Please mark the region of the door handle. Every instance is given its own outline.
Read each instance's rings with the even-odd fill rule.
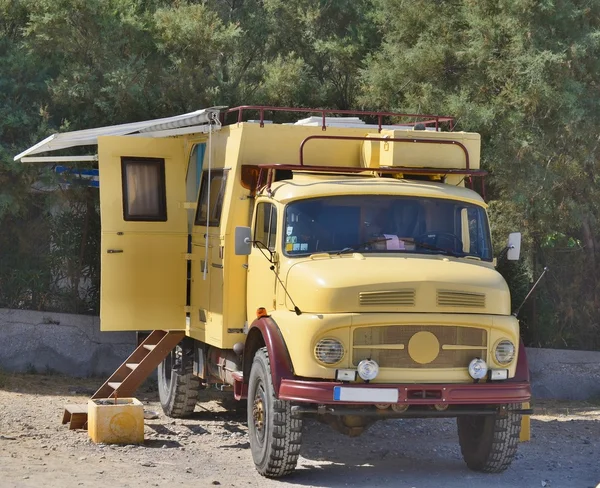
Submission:
[[[110,254],[115,253],[123,253],[123,250],[121,249],[108,249],[107,252],[108,253]]]

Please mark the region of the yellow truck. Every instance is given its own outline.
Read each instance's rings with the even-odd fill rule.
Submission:
[[[294,471],[300,451],[303,419],[311,415],[347,435],[358,435],[375,420],[414,417],[456,417],[463,458],[470,469],[496,473],[508,468],[517,450],[521,419],[531,395],[527,362],[506,282],[496,270],[485,201],[475,188],[484,190],[479,134],[453,131],[451,117],[375,112],[359,112],[244,106],[233,109],[213,108],[168,118],[54,135],[15,157],[23,162],[98,161],[102,234],[101,281],[101,329],[107,331],[156,331],[165,342],[141,343],[158,367],[159,399],[167,416],[189,416],[207,388],[215,386],[248,403],[248,428],[252,457],[259,473],[277,478]],[[143,353],[136,352],[97,393],[103,397],[124,396],[128,378],[142,376]],[[84,156],[36,156],[49,151],[97,145],[97,153]],[[521,234],[510,235],[505,257],[518,260]],[[286,120],[305,112],[298,122],[277,123],[266,119]]]

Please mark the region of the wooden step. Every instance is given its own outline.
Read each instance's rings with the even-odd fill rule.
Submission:
[[[80,429],[84,429],[86,428],[88,413],[88,404],[67,404],[64,411],[63,415],[62,424],[66,424],[69,423],[69,430]]]
[[[135,391],[160,363],[185,336],[184,331],[175,331],[167,332],[158,330],[151,333],[93,395],[91,399],[108,398],[121,398],[133,396]]]

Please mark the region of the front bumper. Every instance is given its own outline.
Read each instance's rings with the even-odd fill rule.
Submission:
[[[340,401],[334,399],[334,391],[335,387],[352,388],[396,389],[398,393],[398,403],[410,405],[432,405],[436,404],[461,405],[477,405],[518,403],[529,402],[531,398],[531,390],[529,382],[504,382],[460,384],[366,384],[302,380],[298,379],[288,379],[282,378],[279,390],[279,399],[302,403],[348,405],[372,405],[378,402],[360,401]]]

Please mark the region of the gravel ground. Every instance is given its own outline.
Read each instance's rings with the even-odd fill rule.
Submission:
[[[142,446],[115,446],[97,445],[89,441],[85,431],[71,431],[61,424],[63,406],[67,403],[86,403],[90,394],[102,381],[98,379],[80,380],[52,375],[9,375],[0,373],[0,487],[41,487],[115,486],[137,488],[142,486],[313,487],[465,487],[569,487],[595,488],[600,481],[600,405],[587,403],[538,403],[532,421],[532,441],[520,445],[516,460],[504,474],[484,475],[469,471],[461,459],[454,419],[418,420],[392,420],[376,423],[361,437],[349,438],[335,432],[325,425],[310,421],[305,424],[303,448],[297,471],[285,480],[267,480],[255,473],[249,449],[245,414],[224,410],[221,402],[214,400],[198,406],[192,419],[176,420],[163,416],[152,388],[144,388],[136,395],[147,404],[145,408],[159,413],[159,418],[146,421],[145,431],[146,443]]]

